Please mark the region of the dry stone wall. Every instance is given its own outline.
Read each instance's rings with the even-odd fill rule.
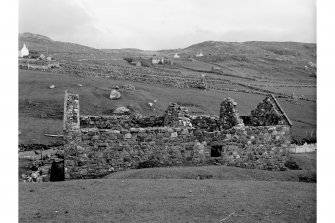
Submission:
[[[211,132],[216,131],[214,130],[219,130],[220,124],[219,117],[215,116],[191,116],[191,123],[194,128],[201,129]]]
[[[163,116],[154,117],[130,116],[125,115],[117,116],[80,116],[80,121],[76,118],[79,114],[79,96],[66,93],[65,104],[65,110],[64,124],[65,128],[64,132],[65,146],[64,165],[65,179],[82,179],[102,177],[112,172],[141,167],[144,163],[153,161],[157,166],[200,165],[217,164],[228,165],[246,168],[272,170],[286,170],[284,163],[287,159],[286,153],[290,146],[290,125],[258,126],[244,125],[236,110],[236,103],[231,99],[225,99],[221,106],[220,117],[214,116],[205,116],[193,117],[189,116],[187,111],[176,104],[171,104]]]
[[[80,116],[80,124],[81,128],[88,128],[111,129],[117,129],[115,130],[128,129],[134,127],[138,128],[143,127],[152,127],[163,126],[164,124],[164,117],[162,116],[151,116],[145,117],[147,116],[133,115],[112,115],[110,116]]]

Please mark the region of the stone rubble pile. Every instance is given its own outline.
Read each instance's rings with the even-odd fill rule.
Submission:
[[[135,91],[136,90],[134,86],[130,84],[126,84],[128,85],[124,85],[123,84],[122,89],[133,91]]]
[[[61,175],[64,173],[61,173],[64,167],[63,166],[63,158],[59,158],[55,156],[51,157],[49,154],[49,156],[45,156],[41,159],[34,161],[31,167],[31,173],[21,175],[21,179],[25,182],[46,182],[58,180],[56,178],[55,175]],[[52,176],[52,169],[54,169],[53,174]]]
[[[130,112],[131,111],[127,108],[122,106],[123,107],[117,107],[119,108],[115,109],[113,113],[116,114],[129,114]]]

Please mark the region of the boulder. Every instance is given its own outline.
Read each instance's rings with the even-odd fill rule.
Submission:
[[[119,99],[121,97],[121,93],[115,90],[112,90],[110,94],[110,99],[115,100]]]
[[[113,111],[115,112],[113,113],[118,114],[126,114],[130,113],[130,110],[125,107],[119,107]]]

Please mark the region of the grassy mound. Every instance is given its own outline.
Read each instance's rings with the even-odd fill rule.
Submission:
[[[119,172],[111,174],[105,177],[105,179],[215,179],[220,180],[257,181],[299,181],[299,177],[302,175],[308,175],[313,171],[303,170],[297,170],[274,172],[262,170],[248,169],[239,168],[235,167],[221,166],[202,166],[200,167],[171,167],[153,168],[139,169],[124,171]]]

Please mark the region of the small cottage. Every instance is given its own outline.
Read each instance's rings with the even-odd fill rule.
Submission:
[[[25,44],[24,44],[22,48],[19,52],[19,57],[29,56],[27,55],[29,55],[29,51]]]
[[[151,59],[152,63],[153,64],[163,64],[164,62],[164,58],[163,57],[159,57],[155,56],[157,57],[152,57],[152,61]]]
[[[43,54],[41,54],[38,59],[41,60],[45,60],[46,58],[47,57]]]

